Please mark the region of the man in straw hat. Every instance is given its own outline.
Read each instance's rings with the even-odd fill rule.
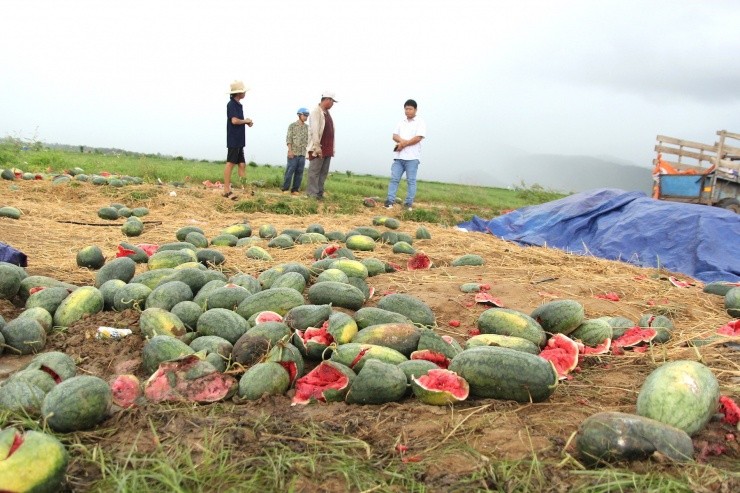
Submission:
[[[318,200],[323,200],[324,194],[324,185],[329,169],[331,159],[334,155],[334,127],[332,118],[329,112],[334,103],[338,102],[335,98],[335,93],[330,91],[323,91],[319,105],[310,112],[308,145],[306,149],[309,161],[309,174],[307,195]]]
[[[245,96],[247,89],[242,81],[233,81],[230,86],[230,99],[227,105],[227,155],[226,164],[224,172],[224,189],[223,196],[235,200],[237,197],[233,195],[231,188],[231,176],[234,165],[238,163],[238,175],[244,182],[246,171],[246,166],[244,154],[245,140],[245,126],[252,127],[253,123],[251,119],[244,117],[243,108],[240,102]]]

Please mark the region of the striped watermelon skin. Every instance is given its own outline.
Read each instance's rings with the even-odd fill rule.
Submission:
[[[639,393],[637,401],[637,414],[650,418],[683,430],[690,435],[694,435],[704,428],[718,408],[720,393],[718,381],[710,369],[701,363],[687,360],[680,360],[667,363],[654,370],[646,379]]]
[[[83,375],[68,379],[55,386],[45,397],[42,407],[42,413],[50,427],[54,430],[60,432],[68,432],[89,429],[93,427],[105,418],[112,402],[112,392],[107,382],[98,377],[87,375]]]
[[[536,355],[502,347],[483,346],[466,349],[452,359],[449,369],[468,381],[471,395],[483,398],[514,400],[518,402],[540,402],[546,400],[556,389],[558,382],[558,376],[552,363]]]

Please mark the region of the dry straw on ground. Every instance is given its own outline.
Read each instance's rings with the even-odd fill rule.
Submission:
[[[429,475],[462,474],[493,458],[523,458],[534,452],[558,456],[581,421],[593,413],[606,410],[634,412],[637,393],[646,376],[665,360],[696,359],[711,367],[720,382],[723,394],[740,397],[740,353],[721,338],[701,347],[691,347],[689,341],[713,336],[729,319],[721,297],[705,294],[699,281],[687,288],[676,288],[666,279],[670,274],[689,281],[686,276],[545,248],[524,248],[488,235],[425,224],[433,239],[415,241],[413,246],[431,257],[433,269],[399,272],[372,277],[367,282],[377,290],[370,307],[386,292],[404,292],[424,300],[435,313],[440,331],[464,341],[482,311],[490,307],[472,303],[473,295],[460,292],[461,283],[484,282],[507,307],[529,313],[537,306],[552,299],[573,298],[584,305],[587,317],[624,316],[636,322],[644,313],[663,314],[672,319],[676,327],[671,340],[646,352],[590,357],[573,379],[562,383],[548,402],[527,405],[491,400],[469,401],[453,409],[426,407],[411,399],[383,407],[320,405],[290,408],[288,396],[239,406],[238,416],[266,413],[290,423],[331,423],[375,449],[390,450],[399,442],[410,443],[412,453],[433,457],[439,445],[460,442],[472,448],[455,460],[429,464]],[[14,191],[5,183],[0,189],[0,205],[12,205],[24,212],[20,220],[0,219],[0,240],[28,254],[30,274],[45,275],[80,285],[94,283],[94,272],[76,267],[75,254],[83,246],[98,245],[111,260],[120,241],[158,244],[175,241],[175,231],[186,225],[200,226],[210,239],[232,223],[248,221],[255,232],[262,224],[273,224],[279,231],[289,228],[304,229],[311,223],[322,224],[326,231],[346,231],[356,226],[371,226],[373,215],[399,215],[399,210],[365,209],[353,216],[325,214],[293,216],[260,213],[246,214],[235,210],[236,203],[222,198],[219,193],[204,189],[177,189],[173,197],[165,187],[141,186],[114,189],[83,184],[79,187],[53,186],[48,182],[20,182]],[[140,357],[141,342],[136,335],[124,343],[95,341],[91,336],[97,325],[121,323],[136,326],[137,313],[130,311],[121,314],[101,313],[52,338],[51,346],[80,357],[80,369],[108,379],[115,375],[117,366]],[[242,248],[217,247],[226,257],[225,271],[256,274],[276,264],[292,261],[310,265],[316,245],[298,245],[288,250],[269,248],[273,263],[247,259]],[[147,206],[150,210],[143,236],[128,239],[120,232],[120,220],[109,226],[74,225],[64,221],[109,224],[96,216],[97,209],[118,201],[130,207]],[[151,408],[113,417],[117,430],[100,438],[99,444],[124,453],[132,435],[154,440],[147,420],[161,412]],[[157,441],[201,436],[201,429],[182,423],[158,429]],[[206,410],[197,411],[205,424],[225,428],[236,425],[230,402],[218,419]],[[392,253],[389,245],[378,245],[374,252],[357,252],[358,258],[374,257],[404,265],[409,256]],[[451,267],[452,260],[465,253],[479,253],[486,261],[483,267]],[[729,444],[726,455],[711,460],[737,465],[740,452],[736,442]],[[0,301],[0,312],[6,319],[15,317],[21,308]],[[413,235],[419,224],[402,220],[400,231]],[[621,301],[608,301],[597,296],[615,292]],[[459,328],[448,325],[452,319],[461,321]],[[256,198],[270,194],[257,189]],[[713,441],[713,434],[698,438]],[[170,422],[161,415],[158,422]]]

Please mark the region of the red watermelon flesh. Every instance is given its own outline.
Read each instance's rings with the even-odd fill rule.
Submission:
[[[576,368],[578,361],[579,348],[577,343],[563,334],[559,333],[549,339],[545,348],[540,352],[539,356],[553,363],[560,379],[567,378],[568,373]]]
[[[421,385],[424,389],[429,390],[448,392],[460,400],[465,400],[469,394],[469,386],[460,384],[466,382],[460,376],[453,372],[445,369],[433,369],[428,371],[425,375],[415,378],[416,382]]]
[[[158,370],[147,381],[144,392],[147,398],[155,402],[168,401],[214,402],[225,399],[237,385],[235,378],[217,371],[210,371],[200,366],[201,361],[196,355],[190,355],[179,359],[161,363]]]
[[[117,258],[131,256],[129,255],[134,255],[136,252],[132,250],[125,248],[118,244],[116,256]]]
[[[719,411],[724,414],[723,421],[732,425],[738,425],[738,422],[740,422],[740,408],[730,397],[726,396],[720,396],[720,402]]]
[[[328,320],[320,327],[309,327],[304,331],[297,330],[296,333],[302,340],[305,347],[309,342],[313,342],[327,346],[334,342],[333,337],[328,332]]]
[[[294,382],[297,376],[298,372],[296,363],[292,361],[279,361],[278,363],[287,371],[288,371],[290,382]]]
[[[488,293],[484,292],[478,292],[475,296],[475,303],[489,304],[501,308],[505,307],[503,303],[500,299],[494,297]]]
[[[594,347],[579,344],[579,353],[583,355],[594,355],[607,354],[611,347],[612,340],[609,337],[600,344]]]
[[[632,347],[644,342],[650,342],[656,337],[657,333],[656,329],[647,328],[643,328],[636,326],[625,331],[623,335],[613,341],[613,346],[616,348]]]
[[[14,436],[13,442],[10,447],[8,454],[5,458],[6,459],[12,455],[23,443],[24,441],[24,437],[21,433],[17,432],[16,432]]]
[[[428,349],[423,350],[418,350],[411,353],[410,358],[412,360],[424,360],[432,362],[438,366],[443,369],[447,369],[451,361],[450,359],[446,357],[443,353],[436,352]]]
[[[262,311],[256,316],[255,320],[255,324],[258,324],[268,322],[283,322],[283,317],[279,314],[275,312],[271,311]]]
[[[336,253],[341,247],[338,245],[328,245],[322,252],[320,256],[321,259],[329,257],[332,258],[336,257]]]
[[[354,368],[364,356],[371,348],[367,347],[366,348],[362,348],[358,353],[357,355],[350,364],[349,366],[352,370]]]
[[[120,407],[125,408],[129,408],[135,406],[142,393],[139,380],[133,375],[119,375],[111,384],[113,402]]]
[[[422,252],[418,252],[409,258],[407,265],[407,270],[416,270],[431,269],[431,260],[426,254]]]
[[[328,389],[341,390],[347,387],[349,383],[349,379],[338,370],[329,364],[323,362],[310,372],[296,381],[295,387],[296,391],[291,404],[308,404],[313,399],[325,402],[324,391]]]
[[[57,384],[61,383],[62,379],[59,374],[52,369],[45,365],[41,365],[39,369],[44,372],[51,376],[53,379]]]

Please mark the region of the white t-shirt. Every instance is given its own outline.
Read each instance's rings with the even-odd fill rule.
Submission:
[[[407,140],[411,139],[416,136],[426,137],[426,124],[418,115],[411,120],[404,118],[399,122],[394,131],[393,134],[399,135],[402,139]],[[404,148],[399,152],[394,152],[394,158],[404,160],[420,160],[421,156],[421,142]]]

